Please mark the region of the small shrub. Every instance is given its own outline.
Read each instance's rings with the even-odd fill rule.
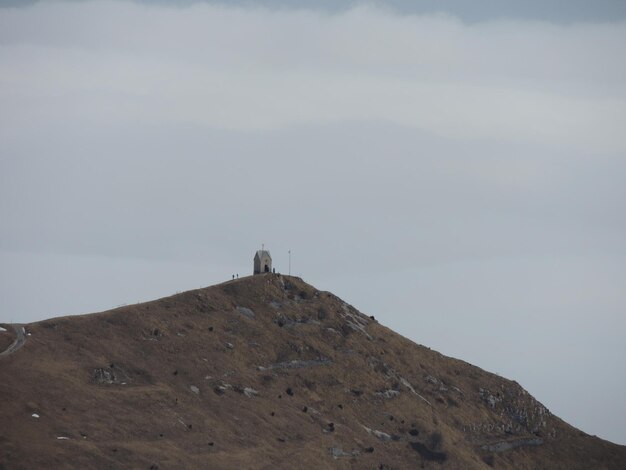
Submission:
[[[440,449],[443,441],[443,437],[441,433],[439,432],[435,432],[431,434],[429,441],[429,446],[432,450],[436,450]]]

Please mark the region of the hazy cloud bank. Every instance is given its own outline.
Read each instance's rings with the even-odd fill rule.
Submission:
[[[626,143],[621,123],[626,121],[624,86],[626,63],[619,57],[626,39],[625,24],[580,24],[561,26],[546,23],[496,22],[469,26],[449,17],[403,17],[366,6],[335,15],[303,11],[273,11],[261,9],[235,9],[199,4],[184,9],[158,8],[118,2],[78,3],[46,3],[30,8],[4,11],[0,20],[2,51],[3,127],[10,129],[34,119],[49,120],[52,110],[63,108],[69,119],[126,122],[185,121],[213,127],[244,130],[280,128],[294,123],[333,122],[344,120],[383,119],[450,137],[497,138],[534,141],[590,150],[624,151]]]

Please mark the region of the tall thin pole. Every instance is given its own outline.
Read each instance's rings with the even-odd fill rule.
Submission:
[[[289,257],[289,277],[291,274],[291,250],[288,251]]]

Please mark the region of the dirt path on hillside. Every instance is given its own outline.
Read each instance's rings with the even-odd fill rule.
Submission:
[[[11,324],[16,334],[16,338],[12,344],[5,350],[0,353],[0,357],[7,356],[15,352],[21,348],[25,344],[26,340],[26,336],[25,329],[23,324]]]

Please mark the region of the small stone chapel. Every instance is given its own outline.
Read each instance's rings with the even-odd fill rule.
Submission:
[[[268,273],[272,272],[272,259],[270,253],[263,248],[257,251],[254,257],[254,269],[253,274],[257,274]]]

